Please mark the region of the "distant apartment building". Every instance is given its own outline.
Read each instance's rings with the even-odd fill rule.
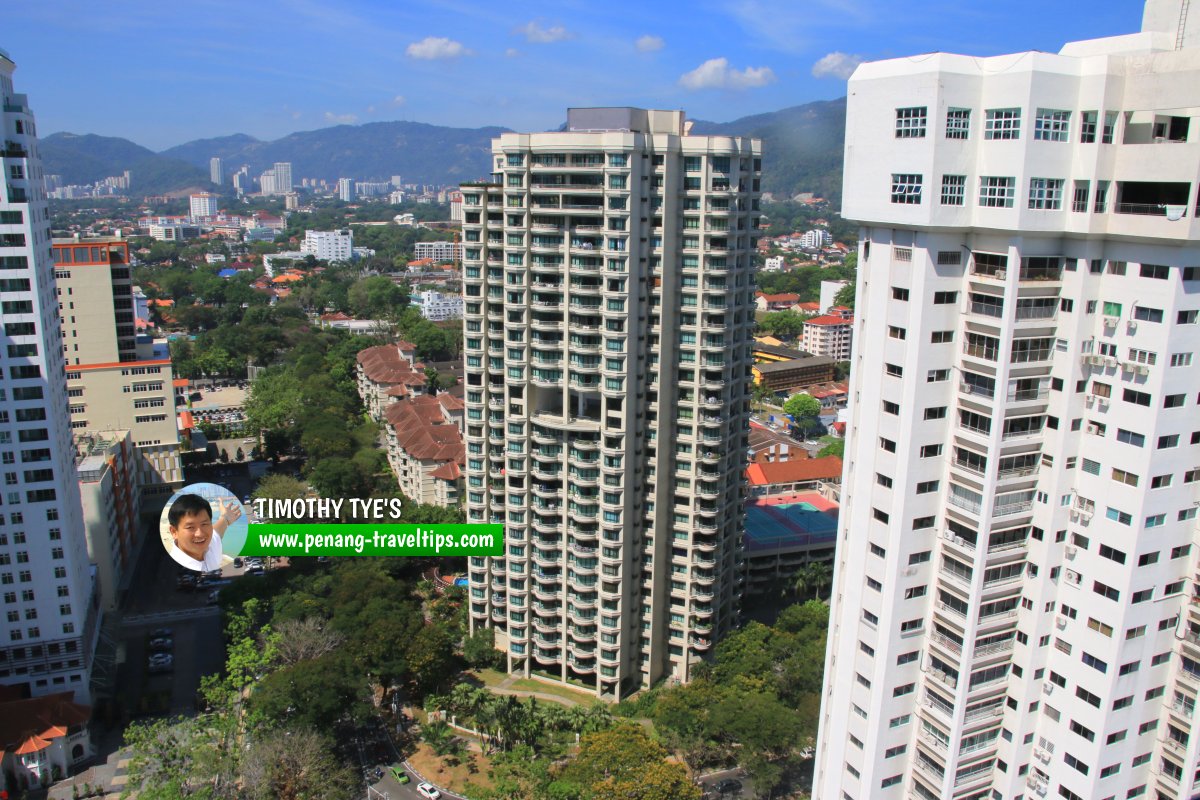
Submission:
[[[338,178],[337,187],[338,196],[341,201],[349,203],[355,199],[354,194],[354,183],[352,179],[348,178]]]
[[[212,157],[209,162],[210,172],[210,182],[219,186],[224,183],[224,172],[222,159],[218,157]]]
[[[214,217],[219,213],[219,196],[208,192],[202,192],[202,193],[190,195],[189,200],[190,216],[193,220],[197,220]]]
[[[799,242],[801,249],[818,249],[832,244],[832,236],[828,230],[820,229],[812,229],[803,234],[800,238]]]
[[[275,162],[272,169],[275,185],[275,194],[282,194],[290,193],[294,187],[292,172],[292,164],[289,162]]]
[[[388,460],[400,490],[410,501],[448,507],[457,505],[461,496],[462,481],[465,452],[461,430],[450,414],[455,405],[461,411],[462,401],[443,393],[436,396],[426,394],[409,396],[392,403],[385,408],[384,415]]]
[[[137,341],[133,291],[129,263],[129,241],[119,238],[53,239],[54,273],[58,289],[62,346],[66,361],[71,429],[77,433],[125,429],[131,430],[140,459],[137,477],[146,509],[183,484],[173,387],[173,369],[169,356]]]
[[[99,599],[105,611],[116,610],[122,592],[131,577],[140,542],[140,493],[138,487],[138,456],[129,430],[89,432],[76,436],[79,482],[89,559],[96,569]]]
[[[328,261],[350,261],[354,258],[353,245],[353,235],[351,229],[342,229],[331,231],[322,231],[308,230],[305,234],[305,238],[300,247],[300,252],[305,255],[311,255],[319,260]]]
[[[784,268],[785,262],[785,258],[782,256],[773,256],[765,259],[763,269],[765,271],[780,271]]]
[[[463,298],[456,294],[446,294],[433,290],[425,290],[413,296],[413,302],[420,310],[421,315],[425,318],[432,321],[442,321],[461,318],[463,311]]]
[[[819,356],[825,356],[838,361],[849,361],[851,356],[854,317],[845,317],[835,314],[827,314],[806,320],[804,324],[801,346],[804,350]]]
[[[411,395],[424,393],[427,379],[423,371],[416,366],[415,345],[402,341],[397,343],[367,348],[358,353],[356,371],[359,395],[371,417],[377,421],[382,421],[385,409],[392,403]]]
[[[356,195],[363,198],[384,196],[389,194],[392,189],[390,182],[376,181],[357,181],[354,185]]]
[[[198,238],[203,230],[198,226],[189,224],[175,223],[173,224],[151,224],[148,228],[148,232],[151,237],[160,241],[183,241]]]
[[[436,262],[461,260],[463,249],[462,243],[455,244],[451,241],[430,241],[426,242],[419,242],[414,245],[414,258],[418,260],[428,258]]]
[[[66,414],[68,392],[58,306],[67,299],[56,292],[53,268],[49,262],[48,207],[41,183],[42,169],[37,152],[34,118],[26,95],[15,93],[12,80],[15,64],[0,50],[0,117],[5,143],[0,180],[0,310],[4,322],[0,337],[0,372],[3,376],[0,398],[0,454],[5,478],[0,507],[0,593],[5,614],[0,620],[0,683],[36,696],[73,691],[75,702],[90,703],[92,662],[99,630],[100,610],[87,550],[70,424]],[[29,712],[6,708],[0,711],[0,723],[13,726]],[[13,747],[6,740],[0,746],[6,759]]]

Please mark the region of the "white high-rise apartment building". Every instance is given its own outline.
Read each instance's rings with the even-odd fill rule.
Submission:
[[[512,673],[586,684],[602,697],[619,697],[669,676],[687,681],[695,664],[735,622],[748,415],[753,313],[752,258],[757,225],[761,145],[748,138],[687,135],[683,112],[608,108],[569,110],[566,132],[503,135],[493,142],[496,184],[464,184],[467,521],[505,523],[506,557],[470,559],[470,626],[492,626]]]
[[[313,255],[317,260],[336,261],[349,261],[353,259],[353,235],[351,229],[340,229],[332,231],[318,231],[310,230],[306,231],[304,240],[300,246],[301,252],[306,255]]]
[[[224,176],[222,159],[219,157],[212,157],[210,160],[210,181],[217,185],[222,185]]]
[[[354,199],[354,183],[352,179],[348,178],[339,178],[337,183],[339,199],[344,202],[352,202]]]
[[[189,203],[190,217],[194,220],[198,220],[204,218],[215,217],[219,212],[219,196],[208,192],[204,192],[195,194],[189,196]]]
[[[274,175],[275,191],[276,194],[285,194],[291,192],[294,186],[292,174],[292,166],[291,162],[274,162],[272,171]]]
[[[861,223],[851,417],[814,798],[1180,798],[1196,796],[1200,746],[1196,700],[1200,687],[1200,606],[1197,602],[1197,507],[1200,503],[1200,221],[1200,17],[1179,0],[1150,0],[1138,34],[1068,44],[1057,54],[1034,52],[985,58],[941,54],[864,64],[849,81],[844,216]]]
[[[4,471],[3,503],[0,507],[0,610],[0,685],[27,685],[33,696],[74,689],[77,702],[90,701],[89,680],[97,636],[99,608],[88,557],[70,426],[59,305],[52,262],[48,207],[43,189],[34,118],[25,95],[14,93],[12,79],[15,64],[0,50],[0,119],[5,147],[0,152],[0,308],[4,323],[0,353],[0,471]]]
[[[457,243],[450,241],[428,241],[414,243],[414,257],[419,260],[428,258],[438,262],[453,261],[461,259],[463,251],[463,243]]]

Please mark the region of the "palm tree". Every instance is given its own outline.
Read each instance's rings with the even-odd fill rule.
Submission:
[[[818,599],[823,589],[831,585],[832,575],[832,569],[827,563],[815,561],[804,564],[797,572],[795,578],[794,588],[797,595],[807,594],[809,590],[813,591],[813,598]]]
[[[833,571],[832,565],[823,561],[813,562],[816,593],[818,600],[826,588],[832,587]]]
[[[448,724],[443,720],[437,720],[422,726],[421,737],[433,750],[437,755],[442,756],[452,751],[453,747],[454,736]]]

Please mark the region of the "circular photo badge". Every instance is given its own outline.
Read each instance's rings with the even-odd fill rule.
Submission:
[[[210,483],[197,483],[186,486],[171,497],[160,516],[160,538],[169,555],[178,563],[188,569],[204,572],[219,570],[239,554],[247,538],[248,522],[245,510],[232,491],[222,486]]]

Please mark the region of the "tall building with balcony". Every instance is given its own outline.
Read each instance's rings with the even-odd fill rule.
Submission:
[[[570,109],[565,132],[502,135],[493,142],[496,183],[463,185],[467,521],[505,524],[506,556],[470,560],[470,627],[492,626],[510,672],[581,685],[605,697],[619,697],[669,676],[688,681],[695,664],[735,622],[746,450],[753,311],[752,261],[758,217],[761,144],[748,138],[688,136],[682,111]]]
[[[137,481],[143,507],[154,513],[174,490],[182,486],[181,452],[177,425],[172,363],[164,345],[156,345],[146,336],[137,334],[128,240],[118,237],[53,239],[51,246],[59,308],[62,348],[67,366],[70,426],[76,434],[123,430],[131,431],[138,456]]]
[[[1196,222],[1200,160],[1200,19],[1178,0],[1150,0],[1140,34],[1066,44],[1058,54],[1032,52],[983,59],[945,54],[864,64],[849,81],[844,216],[861,224],[849,439],[814,796],[824,798],[1179,798],[1195,796],[1200,738],[1195,711],[1200,684],[1200,607],[1197,603],[1197,508],[1200,503],[1200,365],[1194,363],[1200,320],[1200,222]]]
[[[0,312],[4,316],[0,356],[0,470],[5,474],[0,510],[0,601],[0,685],[23,685],[34,696],[74,690],[76,702],[89,703],[89,683],[98,631],[98,605],[89,561],[67,408],[67,386],[53,266],[50,260],[49,210],[44,193],[34,118],[25,95],[14,93],[12,80],[15,64],[0,50],[0,142]]]
[[[210,181],[218,186],[224,184],[224,176],[223,163],[221,157],[212,157],[210,160]]]

